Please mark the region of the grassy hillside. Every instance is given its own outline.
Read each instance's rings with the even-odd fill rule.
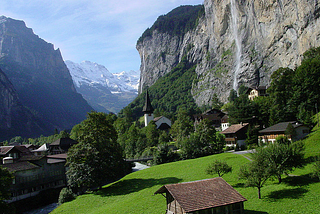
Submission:
[[[210,176],[205,174],[205,169],[209,163],[216,159],[221,159],[233,166],[233,172],[225,175],[222,177],[245,197],[249,200],[245,204],[246,213],[317,213],[320,209],[320,182],[309,177],[312,168],[312,164],[307,165],[304,169],[297,169],[292,174],[297,176],[291,176],[284,178],[282,184],[277,184],[277,181],[269,181],[262,189],[262,199],[258,200],[257,190],[254,188],[245,188],[242,181],[237,176],[240,166],[249,162],[246,158],[240,155],[229,153],[221,154],[195,159],[160,165],[144,170],[130,174],[119,181],[106,186],[100,191],[80,196],[74,201],[63,204],[54,211],[53,214],[62,213],[124,213],[139,214],[144,213],[153,214],[164,213],[166,209],[166,199],[161,195],[153,195],[154,192],[164,184],[198,180],[210,178]],[[319,138],[320,132],[315,132],[306,141],[308,157],[313,156],[320,153],[319,141],[311,140]]]

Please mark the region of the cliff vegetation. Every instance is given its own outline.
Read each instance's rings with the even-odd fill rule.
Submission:
[[[140,38],[139,37],[138,43],[143,41],[147,37],[151,37],[153,32],[157,30],[158,32],[163,33],[167,33],[172,36],[176,36],[181,37],[187,32],[194,29],[197,25],[198,18],[204,16],[204,6],[202,5],[193,6],[187,5],[189,6],[181,6],[173,10],[167,14],[159,16],[158,18],[151,28],[147,28]]]

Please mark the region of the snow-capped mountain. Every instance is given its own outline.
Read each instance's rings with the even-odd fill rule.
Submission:
[[[86,61],[79,63],[75,63],[71,61],[67,60],[65,62],[69,70],[75,85],[78,89],[83,84],[91,86],[91,87],[98,86],[108,87],[111,93],[132,92],[136,92],[137,94],[138,89],[140,74],[138,71],[131,71],[127,72],[125,71],[118,73],[113,73],[109,72],[107,68],[94,62]]]
[[[75,86],[77,91],[81,94],[94,109],[98,111],[108,112],[109,111],[117,113],[124,107],[134,100],[138,93],[138,88],[140,75],[140,71],[131,71],[127,72],[125,71],[118,73],[113,73],[109,72],[107,68],[102,65],[88,61],[77,63],[67,60],[65,63],[69,70],[73,80]]]

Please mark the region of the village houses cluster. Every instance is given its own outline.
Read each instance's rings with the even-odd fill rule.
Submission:
[[[2,167],[6,168],[14,175],[14,179],[10,188],[11,196],[10,202],[18,201],[38,194],[42,191],[54,188],[61,188],[67,186],[66,170],[66,161],[68,149],[77,142],[69,138],[61,138],[50,144],[44,144],[40,147],[33,145],[12,145],[0,147],[0,154]],[[235,213],[243,213],[243,202],[247,201],[220,177],[212,180],[197,181],[183,184],[179,184],[165,185],[154,193],[159,194],[167,193],[167,204],[168,208],[167,213],[175,213],[174,210],[185,210],[181,213],[192,213],[200,209],[204,209],[196,204],[196,199],[191,199],[196,196],[195,192],[204,193],[208,191],[213,191],[218,192],[223,190],[232,196],[222,199],[228,204],[227,208]],[[230,125],[228,122],[228,115],[222,111],[217,109],[211,109],[201,114],[193,115],[195,125],[204,119],[210,120],[216,129],[216,130],[225,135],[225,146],[232,147],[245,145],[249,123],[243,123]],[[259,131],[261,142],[274,142],[277,137],[286,135],[290,140],[295,141],[304,138],[309,132],[309,128],[295,121],[283,122]],[[171,121],[167,118],[163,116],[154,118],[151,102],[147,91],[146,96],[145,104],[143,108],[145,123],[146,127],[150,121],[154,121],[158,129],[165,130],[171,128]],[[256,89],[251,89],[248,93],[249,99],[254,99],[254,97],[265,95],[265,88],[261,87]],[[209,205],[205,208],[208,209],[218,209],[219,205],[213,199],[208,196],[203,196]],[[296,132],[294,136],[287,135],[286,130],[290,124]],[[177,201],[185,200],[194,200],[192,204],[179,204]],[[175,191],[179,191],[180,193],[175,196]],[[181,190],[185,194],[181,196]]]

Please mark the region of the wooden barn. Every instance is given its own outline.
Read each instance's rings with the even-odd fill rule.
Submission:
[[[221,177],[197,181],[182,183],[164,185],[153,194],[162,194],[166,198],[167,202],[167,207],[166,214],[235,214],[240,214],[244,213],[244,207],[243,202],[247,200],[239,193]]]

